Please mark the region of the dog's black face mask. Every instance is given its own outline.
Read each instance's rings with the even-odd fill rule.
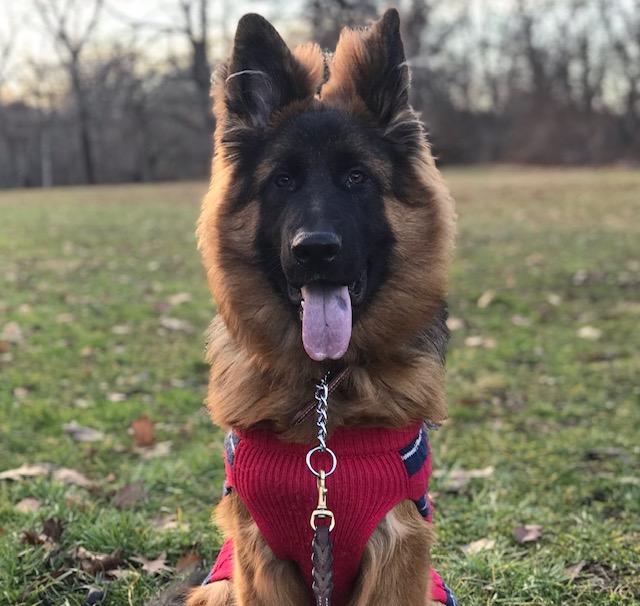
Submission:
[[[302,321],[302,342],[312,360],[339,359],[347,352],[354,322],[367,321],[366,311],[389,279],[392,250],[400,241],[402,226],[398,224],[397,205],[425,197],[414,172],[426,150],[423,130],[408,105],[409,78],[400,36],[397,11],[390,11],[362,38],[344,39],[331,63],[329,79],[323,83],[321,66],[306,67],[293,56],[271,24],[252,14],[240,21],[231,60],[224,71],[224,130],[217,141],[239,178],[233,182],[234,198],[240,205],[258,201],[258,227],[252,243],[261,269],[281,300],[291,311],[292,321]],[[381,305],[379,314],[395,315],[393,305]],[[421,231],[416,220],[409,220],[409,230]],[[388,213],[390,208],[395,209],[393,218]]]
[[[260,216],[257,245],[263,268],[272,284],[302,320],[303,341],[308,354],[314,359],[341,358],[346,350],[351,334],[351,325],[376,293],[387,273],[393,236],[384,214],[383,183],[384,177],[380,169],[386,159],[382,143],[364,127],[337,110],[321,109],[298,114],[279,128],[266,151],[264,163],[270,167],[260,191]]]

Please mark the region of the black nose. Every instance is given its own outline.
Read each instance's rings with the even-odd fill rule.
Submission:
[[[327,231],[317,231],[313,232],[299,231],[295,236],[291,245],[292,252],[297,262],[302,265],[320,265],[332,262],[339,254],[342,247],[341,239],[339,235],[333,232]]]

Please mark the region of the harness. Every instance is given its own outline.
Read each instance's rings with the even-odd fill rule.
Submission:
[[[427,424],[418,423],[402,429],[364,428],[337,428],[326,442],[340,462],[331,478],[331,509],[337,523],[330,536],[333,550],[333,605],[340,606],[347,603],[359,571],[362,555],[371,534],[387,513],[402,501],[412,500],[426,523],[431,523],[433,508],[428,495],[428,485],[432,466]],[[279,440],[276,434],[263,428],[245,431],[233,431],[225,438],[225,460],[226,476],[224,496],[235,490],[248,509],[266,541],[277,558],[295,562],[308,588],[312,586],[312,563],[308,552],[314,533],[309,524],[309,513],[316,506],[318,491],[315,480],[308,472],[305,461],[308,445],[287,443]],[[233,578],[233,542],[227,539],[205,583]],[[431,599],[447,606],[458,606],[454,596],[436,572],[431,569]],[[320,468],[329,469],[332,462],[327,453],[320,452],[314,457]]]

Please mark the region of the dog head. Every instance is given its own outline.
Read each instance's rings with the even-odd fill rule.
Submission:
[[[367,30],[343,30],[333,57],[324,56],[316,44],[290,50],[273,27],[259,15],[247,15],[240,19],[230,60],[218,69],[214,86],[215,150],[211,186],[203,204],[197,235],[209,282],[223,319],[234,338],[264,367],[314,367],[339,358],[350,364],[394,354],[430,323],[444,300],[453,236],[453,203],[432,158],[423,125],[409,104],[409,74],[400,34],[398,12],[390,10]]]

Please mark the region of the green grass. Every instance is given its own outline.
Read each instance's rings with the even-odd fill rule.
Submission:
[[[640,426],[638,328],[640,317],[640,172],[619,169],[571,171],[478,168],[447,171],[459,211],[459,244],[453,274],[451,313],[460,327],[454,330],[448,362],[449,422],[432,437],[439,476],[433,481],[439,542],[434,558],[463,606],[545,604],[618,605],[640,603]],[[214,311],[196,253],[193,231],[203,184],[181,184],[4,192],[0,196],[0,331],[10,322],[18,323],[24,339],[0,350],[0,471],[26,463],[47,462],[79,470],[97,484],[92,490],[61,484],[46,476],[0,484],[0,604],[83,604],[89,585],[106,589],[108,605],[143,604],[171,579],[171,573],[151,577],[129,562],[132,574],[114,582],[82,571],[72,553],[79,546],[101,554],[121,548],[125,558],[166,554],[169,565],[193,549],[210,562],[221,540],[208,518],[222,484],[221,437],[202,409],[207,370],[203,362],[203,332]],[[156,423],[157,440],[172,443],[171,454],[146,460],[134,450],[128,425],[144,412]],[[20,541],[24,530],[40,531],[44,519],[62,518],[66,528],[52,551]],[[448,489],[447,471],[494,466],[493,474],[456,490]],[[149,497],[121,510],[113,506],[114,491],[133,482],[143,482]],[[71,420],[105,432],[103,441],[76,443],[61,427]],[[519,544],[512,533],[519,524],[542,524],[542,535],[537,542]],[[479,539],[495,540],[494,548],[466,556],[461,547]],[[166,316],[189,322],[191,332],[165,330],[159,321]],[[173,513],[181,522],[176,529],[159,530],[153,520]],[[22,514],[15,505],[28,496],[40,500],[40,510]],[[192,300],[171,307],[167,302],[173,294],[187,292]],[[585,326],[601,332],[598,340],[581,338],[578,333]],[[580,574],[571,582],[565,568],[584,561]],[[487,347],[470,347],[468,338],[478,337]]]

